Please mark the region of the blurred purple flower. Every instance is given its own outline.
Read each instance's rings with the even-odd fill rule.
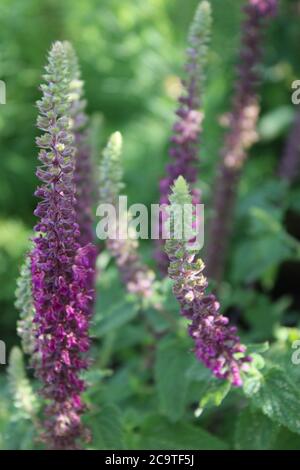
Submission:
[[[258,66],[261,60],[262,54],[261,46],[262,42],[262,36],[265,26],[264,17],[272,15],[276,9],[277,1],[259,1],[249,0],[244,8],[246,17],[242,27],[242,42],[239,60],[237,68],[237,75],[231,113],[228,117],[228,129],[221,155],[222,159],[219,165],[215,186],[213,207],[214,211],[209,232],[207,252],[206,257],[207,275],[218,282],[222,279],[227,249],[231,228],[232,216],[234,208],[237,188],[244,163],[247,157],[247,151],[257,139],[256,126],[259,113],[259,100],[257,94],[257,88],[260,77]]]
[[[179,175],[183,175],[189,183],[193,185],[197,181],[199,141],[202,129],[203,113],[200,109],[202,105],[201,101],[201,97],[204,80],[204,72],[207,60],[207,51],[210,33],[211,19],[211,13],[210,4],[206,1],[202,1],[199,5],[191,26],[188,39],[189,45],[187,52],[187,62],[185,67],[186,75],[186,79],[182,82],[183,88],[183,93],[179,99],[180,106],[176,113],[178,118],[173,127],[173,134],[171,138],[171,147],[169,152],[172,162],[166,166],[167,177],[161,180],[159,187],[160,191],[160,204],[168,204],[168,198],[172,184]],[[161,229],[166,216],[162,213],[161,215],[159,231],[159,238],[156,244],[155,256],[160,270],[163,274],[167,274],[168,260],[166,253],[163,251],[164,242]],[[193,202],[196,204],[200,202],[200,192],[194,188],[193,193]]]
[[[103,152],[102,160],[100,165],[99,180],[100,191],[99,189],[100,203],[113,205],[116,210],[116,214],[118,218],[115,228],[116,237],[107,239],[105,244],[115,259],[122,281],[128,292],[135,294],[143,298],[150,298],[154,291],[154,285],[155,275],[142,261],[139,255],[138,250],[139,244],[134,232],[128,226],[130,219],[130,213],[119,214],[118,209],[118,199],[120,191],[124,187],[122,166],[120,160],[122,148],[122,137],[119,132],[115,132],[111,136]]]
[[[250,0],[250,5],[255,6],[261,15],[275,15],[277,11],[278,5],[278,0]]]

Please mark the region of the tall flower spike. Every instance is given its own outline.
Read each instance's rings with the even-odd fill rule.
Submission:
[[[32,290],[32,285],[30,265],[30,257],[27,255],[21,268],[19,277],[17,281],[17,287],[15,293],[15,306],[20,313],[20,319],[17,324],[17,332],[21,339],[22,348],[25,353],[31,356],[33,355],[35,348],[35,336],[33,318],[34,320],[35,310],[33,305]]]
[[[189,333],[194,342],[194,351],[197,359],[210,369],[217,378],[229,380],[235,386],[242,386],[241,372],[247,370],[247,364],[251,359],[245,355],[246,348],[241,344],[239,339],[236,335],[236,328],[228,326],[229,320],[220,314],[219,310],[220,306],[214,295],[206,293],[208,283],[203,273],[204,265],[202,261],[197,255],[197,251],[192,250],[188,240],[179,240],[174,238],[175,226],[178,218],[171,217],[176,213],[176,208],[192,204],[192,198],[185,180],[181,176],[175,181],[170,198],[170,215],[171,237],[166,243],[166,251],[170,260],[169,271],[169,277],[174,281],[173,292],[181,307],[181,314],[189,320]]]
[[[44,79],[46,83],[41,86],[43,94],[42,99],[37,103],[39,111],[37,125],[44,133],[37,140],[37,144],[40,148],[39,157],[41,164],[36,173],[42,184],[34,194],[42,200],[38,204],[34,214],[40,219],[35,228],[37,234],[31,256],[32,288],[35,312],[35,322],[37,327],[36,348],[39,354],[39,362],[35,364],[36,374],[43,384],[41,392],[48,401],[45,411],[46,419],[44,423],[45,432],[42,437],[50,449],[74,449],[80,445],[80,440],[87,437],[87,433],[80,420],[85,408],[80,396],[85,387],[79,373],[89,365],[85,357],[90,345],[88,330],[91,313],[90,305],[94,294],[90,287],[90,280],[94,270],[90,267],[91,245],[81,247],[78,241],[80,236],[75,209],[76,203],[74,177],[75,159],[74,138],[71,128],[71,112],[70,87],[72,79],[72,68],[69,58],[69,48],[66,43],[55,42],[51,49]]]
[[[290,184],[294,182],[298,178],[299,174],[300,162],[300,141],[299,137],[300,133],[300,112],[298,111],[292,128],[287,141],[282,159],[280,163],[279,172],[279,176]]]
[[[74,178],[76,189],[76,206],[75,208],[80,231],[79,243],[83,246],[94,242],[92,209],[94,201],[95,187],[91,157],[91,148],[89,144],[88,128],[87,127],[88,120],[85,109],[86,107],[86,102],[83,98],[83,84],[76,54],[71,44],[66,42],[72,74],[70,85],[71,116],[72,128],[75,137],[76,159]]]
[[[246,159],[248,150],[257,139],[256,128],[257,119],[259,114],[259,100],[257,94],[257,86],[260,78],[258,68],[262,54],[261,50],[262,36],[265,26],[265,19],[275,13],[277,1],[273,0],[248,0],[244,9],[246,17],[242,27],[242,43],[239,61],[237,69],[237,77],[231,113],[228,118],[228,128],[222,153],[215,186],[215,193],[213,207],[214,211],[209,232],[206,260],[207,268],[207,275],[219,283],[222,279],[226,255],[227,246],[229,241],[231,225],[236,193],[242,169]]]
[[[180,106],[176,113],[177,119],[173,127],[173,134],[171,138],[170,156],[173,161],[166,167],[167,177],[160,181],[160,204],[168,204],[168,198],[172,184],[179,175],[183,175],[190,185],[194,185],[197,179],[199,141],[202,128],[203,115],[202,106],[202,97],[205,74],[205,69],[207,64],[208,46],[210,36],[211,22],[211,8],[209,2],[205,0],[200,3],[197,10],[190,29],[188,37],[187,62],[185,66],[186,78],[182,83],[183,87],[183,92],[179,99]],[[157,247],[155,255],[161,272],[167,274],[168,261],[167,257],[163,249],[164,241],[160,238],[157,242]],[[193,188],[192,192],[194,203],[199,203],[200,199],[200,195],[199,191]],[[164,214],[161,219],[165,219]]]
[[[120,159],[122,148],[122,137],[120,133],[116,132],[111,136],[105,149],[104,150],[100,167],[100,175],[99,179],[100,185],[100,203],[110,204],[115,207],[118,220],[115,227],[116,234],[116,238],[107,238],[106,243],[107,247],[115,259],[123,282],[128,292],[133,293],[143,298],[148,298],[153,294],[154,273],[143,264],[138,254],[138,241],[134,238],[134,234],[128,233],[128,237],[126,237],[127,229],[127,223],[130,219],[130,214],[118,214],[118,200],[119,194],[124,185],[122,181],[123,175]],[[118,236],[122,232],[122,237]]]

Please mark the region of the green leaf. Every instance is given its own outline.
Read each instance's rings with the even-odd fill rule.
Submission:
[[[290,257],[292,253],[290,246],[282,239],[271,234],[263,234],[262,236],[249,240],[245,240],[240,243],[234,253],[232,271],[233,282],[237,282],[241,280],[244,282],[251,282],[257,279],[279,263]]]
[[[157,351],[155,366],[155,376],[160,408],[163,414],[165,414],[168,418],[174,422],[180,419],[185,410],[187,390],[189,382],[186,377],[185,372],[190,365],[193,359],[186,348],[181,344],[179,339],[168,338],[161,342]]]
[[[253,293],[252,299],[244,303],[245,307],[245,317],[247,321],[252,328],[251,336],[251,340],[258,341],[264,340],[273,336],[274,327],[280,320],[282,313],[282,302],[271,302],[269,298],[266,295]]]
[[[235,434],[235,450],[266,450],[270,449],[275,441],[279,431],[279,425],[273,422],[259,410],[255,410],[249,407],[240,412],[236,425]]]
[[[115,403],[122,402],[130,397],[134,394],[133,384],[132,383],[133,379],[133,375],[131,371],[130,367],[122,367],[113,374],[112,377],[107,380],[105,384],[105,388],[103,390],[103,398],[108,401]]]
[[[199,404],[199,411],[201,411],[205,408],[216,406],[220,406],[220,405],[231,389],[231,385],[229,381],[215,380],[213,377],[209,382],[205,384]]]
[[[98,321],[94,328],[92,333],[97,337],[101,337],[112,331],[121,327],[133,320],[137,316],[138,312],[138,307],[136,303],[130,302],[121,302],[112,307],[107,314]]]
[[[228,447],[226,443],[198,426],[184,423],[179,423],[175,426],[161,418],[152,418],[146,422],[146,426],[142,429],[139,444],[139,449],[150,450],[181,450],[222,450]]]
[[[87,423],[92,431],[92,445],[89,449],[112,450],[121,450],[124,448],[123,439],[123,434],[120,409],[113,405],[106,405],[97,412],[87,417]]]
[[[277,450],[300,450],[300,439],[298,434],[293,433],[287,429],[285,428],[281,428],[277,438],[276,441],[272,447],[272,449]]]
[[[252,206],[249,210],[249,226],[244,237],[242,237],[234,252],[232,262],[232,276],[233,282],[251,282],[265,275],[269,286],[275,281],[269,276],[276,274],[276,268],[279,263],[287,259],[294,258],[299,258],[299,243],[291,236],[287,232],[283,224],[283,209],[270,210],[266,208],[256,207]]]
[[[264,141],[268,141],[273,140],[284,134],[285,130],[289,128],[293,121],[294,115],[294,111],[292,106],[281,106],[274,109],[263,116],[260,120],[258,127],[259,132],[260,136]]]
[[[296,212],[300,212],[300,189],[298,186],[294,188],[290,188],[290,190],[287,196],[288,206],[290,209]]]
[[[290,379],[280,367],[273,367],[266,370],[264,375],[258,374],[245,382],[244,389],[246,394],[252,398],[253,404],[263,412],[267,416],[274,421],[288,428],[293,432],[300,433],[299,402],[300,404],[300,390]]]
[[[108,377],[112,375],[112,371],[109,369],[99,369],[93,368],[83,372],[82,375],[83,380],[87,382],[89,388],[99,384],[103,379]]]
[[[212,376],[212,372],[202,364],[198,362],[194,362],[191,366],[186,373],[186,377],[191,381],[201,382],[197,387],[197,392],[198,396],[200,395],[199,407],[196,413],[201,414],[204,408],[219,406],[230,391],[231,387],[229,381],[219,380]]]
[[[245,219],[245,215],[249,224],[250,222],[250,227],[255,221],[255,217],[253,218],[252,210],[261,209],[270,214],[278,220],[282,220],[284,216],[284,208],[283,201],[286,201],[288,195],[287,192],[287,186],[284,181],[280,181],[278,179],[264,180],[264,184],[259,186],[255,185],[254,189],[249,188],[245,195],[241,194],[240,200],[238,202],[237,213],[239,218]],[[244,219],[242,228],[246,234],[248,233],[247,226],[245,232],[245,221]]]
[[[300,368],[298,362],[294,363],[294,353],[298,355],[299,345],[298,341],[299,339],[299,331],[295,328],[290,328],[280,327],[276,332],[276,336],[279,341],[273,344],[271,348],[266,357],[269,362],[273,365],[278,366],[285,371],[285,375],[288,376],[295,386],[299,388],[300,384]],[[285,334],[287,336],[285,339]]]
[[[15,420],[11,419],[5,430],[3,434],[3,446],[5,450],[29,450],[36,449],[36,430],[32,424],[28,420],[22,419]]]

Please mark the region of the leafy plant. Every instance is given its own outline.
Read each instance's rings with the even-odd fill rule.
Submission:
[[[299,396],[300,375],[299,280],[299,149],[297,145],[298,113],[290,104],[291,85],[299,73],[299,17],[293,2],[268,0],[189,1],[183,9],[180,0],[111,0],[76,2],[2,0],[0,13],[9,28],[1,28],[0,37],[4,46],[0,58],[7,89],[7,104],[1,107],[1,181],[0,274],[1,334],[10,357],[6,373],[0,374],[0,449],[16,449],[193,450],[255,450],[300,449]],[[118,198],[125,193],[131,201],[150,204],[159,200],[167,205],[158,224],[171,223],[168,241],[138,241],[135,226],[129,223],[129,236],[123,240],[113,234],[104,243],[97,240],[97,204],[110,204],[118,214]],[[192,243],[196,221],[195,202],[205,202],[205,222],[209,221],[203,254]],[[39,185],[33,198],[35,157],[34,103],[38,97],[38,175]],[[190,207],[191,229],[184,238],[177,237],[185,204]],[[46,49],[50,49],[42,86],[37,90]],[[216,186],[214,178],[221,148],[221,175]],[[174,108],[180,101],[169,145]],[[184,40],[188,29],[188,48],[184,57]],[[178,78],[186,61],[184,83]],[[123,216],[134,222],[130,209]],[[227,128],[224,137],[218,121]],[[114,228],[123,228],[121,218]],[[24,26],[30,16],[32,27]],[[265,19],[272,16],[267,29]],[[70,41],[56,41],[67,36]]]

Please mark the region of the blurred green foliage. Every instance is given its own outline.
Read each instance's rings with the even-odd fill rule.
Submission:
[[[15,332],[17,315],[13,299],[16,279],[34,222],[37,149],[35,145],[38,90],[47,51],[54,40],[67,39],[72,42],[78,54],[85,82],[89,114],[101,123],[100,133],[93,138],[100,146],[112,131],[120,130],[124,138],[124,155],[125,179],[130,202],[151,203],[157,201],[159,180],[168,157],[168,144],[184,57],[186,32],[198,0],[167,0],[0,0],[0,77],[7,85],[7,103],[0,107],[0,338],[5,340],[9,348],[18,341]],[[223,416],[230,415],[231,429],[218,422],[209,410],[203,420],[207,428],[217,430],[214,437],[194,423],[190,406],[202,396],[199,409],[206,403],[220,404],[228,391],[207,386],[207,376],[198,364],[187,364],[191,359],[183,354],[189,347],[184,325],[175,337],[165,338],[153,358],[150,335],[136,319],[136,310],[127,304],[114,269],[107,269],[101,280],[101,302],[96,309],[94,335],[102,340],[102,351],[89,378],[92,385],[106,376],[106,386],[96,392],[92,386],[86,397],[94,410],[90,418],[96,429],[95,448],[141,448],[183,448],[194,448],[196,440],[204,448],[247,448],[253,446],[252,436],[261,430],[259,445],[265,448],[300,447],[295,434],[297,423],[289,424],[280,405],[275,411],[264,399],[269,390],[269,382],[283,383],[282,374],[271,369],[269,380],[262,386],[257,377],[250,384],[260,390],[255,399],[256,411],[246,408],[238,419],[233,413],[230,398],[222,409]],[[291,101],[291,82],[300,78],[299,44],[300,40],[300,6],[298,0],[282,0],[279,16],[267,31],[261,99],[260,141],[252,150],[240,187],[233,238],[226,277],[221,294],[223,308],[243,327],[242,334],[251,341],[277,341],[281,323],[296,326],[299,321],[300,298],[292,283],[293,271],[282,279],[282,268],[292,260],[299,276],[299,216],[290,224],[286,223],[289,210],[299,211],[299,188],[288,188],[276,180],[276,170],[295,111]],[[224,134],[218,120],[229,107],[238,47],[242,0],[212,0],[214,22],[205,96],[205,119],[199,179],[208,218],[210,213],[209,203],[214,189],[213,178]],[[0,431],[6,426],[6,434],[0,438],[0,446],[26,448],[32,446],[31,435],[20,438],[28,423],[21,422],[18,433],[12,437],[14,426],[10,421],[9,389],[4,384],[0,402]],[[289,357],[289,337],[273,348],[282,348],[282,361]],[[157,385],[155,394],[148,374],[151,367],[155,370]],[[149,243],[143,250],[144,258],[153,264],[151,247]],[[178,309],[170,295],[165,299],[177,319]],[[158,331],[164,330],[165,325],[148,313]],[[126,363],[110,377],[109,365]],[[139,354],[144,346],[149,347],[149,358],[142,359]],[[270,419],[277,423],[270,435],[266,432]],[[153,416],[156,400],[159,404],[161,417]],[[168,357],[171,365],[168,376],[163,375]],[[175,339],[178,346],[175,358],[171,353]],[[186,382],[180,380],[183,367],[186,369]],[[294,389],[292,384],[285,397],[289,399]],[[176,434],[172,423],[180,418]],[[289,416],[296,414],[291,402]],[[122,415],[112,402],[125,410]],[[170,390],[177,391],[170,402]],[[121,428],[126,430],[125,444]],[[155,438],[164,435],[164,443]],[[245,423],[250,425],[243,436]],[[112,297],[116,302],[109,307]],[[282,399],[276,396],[276,405]]]
[[[124,136],[124,153],[125,177],[130,201],[150,203],[157,200],[157,184],[167,158],[167,148],[179,86],[178,78],[182,72],[186,32],[198,0],[191,0],[183,4],[181,0],[109,0],[77,2],[52,0],[2,0],[0,6],[1,29],[0,78],[5,81],[7,88],[7,104],[0,107],[0,218],[0,303],[1,309],[0,330],[9,341],[13,341],[16,316],[12,304],[15,278],[22,254],[26,248],[26,239],[34,222],[32,213],[36,203],[33,194],[36,183],[34,173],[37,162],[37,153],[34,141],[36,112],[35,102],[39,95],[38,89],[47,51],[52,41],[59,39],[70,39],[76,48],[83,71],[90,115],[101,112],[104,121],[101,137],[102,142],[112,130],[120,129]],[[300,65],[296,55],[300,32],[297,26],[297,17],[292,18],[297,2],[285,0],[282,4],[280,15],[270,30],[267,40],[262,101],[263,111],[260,128],[262,139],[253,152],[241,189],[242,193],[251,193],[253,181],[258,184],[273,175],[294,110],[290,102],[290,84],[300,73]],[[202,152],[201,181],[206,203],[210,200],[213,175],[221,141],[222,131],[216,119],[227,109],[232,85],[238,40],[241,2],[234,0],[212,0],[214,21],[205,101],[206,117]],[[243,248],[239,246],[237,255]]]

